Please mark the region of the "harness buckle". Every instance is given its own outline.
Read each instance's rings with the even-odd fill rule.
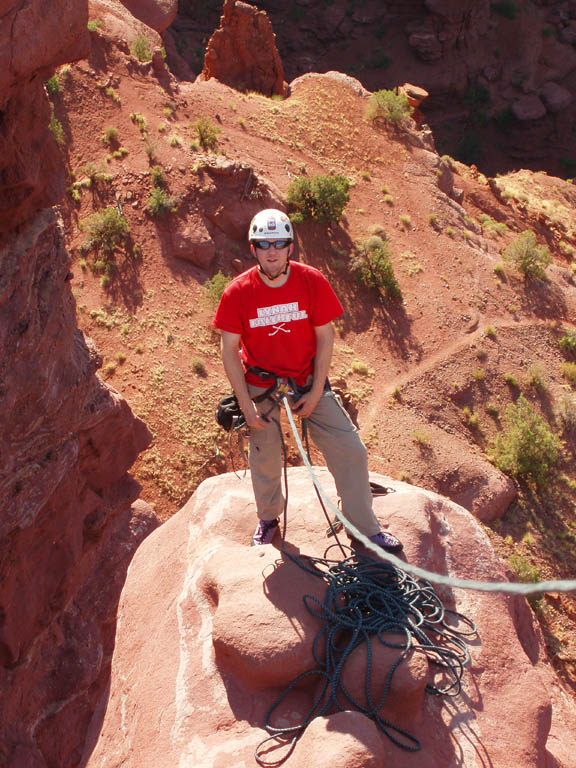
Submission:
[[[293,396],[296,394],[291,383],[288,378],[282,377],[283,378],[278,378],[276,391],[279,396]]]

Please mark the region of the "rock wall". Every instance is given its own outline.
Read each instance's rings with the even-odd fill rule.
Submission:
[[[138,544],[158,524],[152,510],[136,500],[139,488],[126,472],[140,451],[148,445],[152,437],[119,394],[102,382],[95,372],[102,362],[95,347],[76,328],[74,300],[70,288],[70,262],[57,212],[50,208],[64,185],[64,166],[56,143],[49,130],[50,108],[43,84],[56,65],[88,53],[87,2],[26,0],[9,4],[0,21],[0,107],[3,115],[0,136],[0,690],[0,759],[11,768],[72,768],[79,763],[87,727],[95,702],[106,685],[113,645],[116,607],[129,560]]]

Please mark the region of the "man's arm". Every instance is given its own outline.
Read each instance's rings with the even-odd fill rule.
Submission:
[[[225,331],[221,331],[221,353],[226,374],[235,393],[240,408],[244,415],[247,424],[250,428],[261,429],[266,427],[266,423],[259,414],[254,403],[250,397],[239,353],[240,335]]]
[[[294,406],[294,411],[304,419],[311,415],[323,394],[325,383],[329,370],[333,351],[334,339],[334,329],[331,322],[321,326],[315,326],[317,348],[314,363],[314,369],[312,387],[310,391],[302,396]]]

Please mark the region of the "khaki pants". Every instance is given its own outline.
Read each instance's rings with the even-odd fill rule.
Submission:
[[[342,504],[342,511],[345,518],[350,520],[364,535],[370,536],[379,532],[380,526],[372,510],[372,498],[369,482],[366,450],[353,423],[333,392],[325,391],[314,411],[308,419],[308,430],[313,442],[323,454],[328,468],[333,476]],[[264,520],[271,520],[281,516],[284,506],[281,480],[282,470],[281,438],[277,424],[271,422],[266,429],[251,432],[249,443],[249,461],[258,517]],[[257,404],[258,411],[265,414],[272,405],[269,399]],[[252,398],[263,393],[264,389],[249,385],[249,392]],[[267,418],[280,420],[280,408],[276,405]]]

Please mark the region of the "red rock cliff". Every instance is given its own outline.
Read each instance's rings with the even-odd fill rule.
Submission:
[[[70,263],[57,213],[48,206],[56,202],[65,178],[59,150],[48,128],[50,109],[43,85],[54,65],[87,54],[87,4],[58,0],[47,8],[41,0],[10,3],[0,22],[0,108],[2,112],[0,143],[0,685],[0,757],[13,768],[77,766],[94,702],[106,685],[112,647],[116,606],[128,563],[137,545],[157,523],[152,511],[136,499],[138,488],[125,472],[151,439],[146,426],[134,417],[124,399],[95,375],[101,361],[92,343],[77,330],[70,284]]]

